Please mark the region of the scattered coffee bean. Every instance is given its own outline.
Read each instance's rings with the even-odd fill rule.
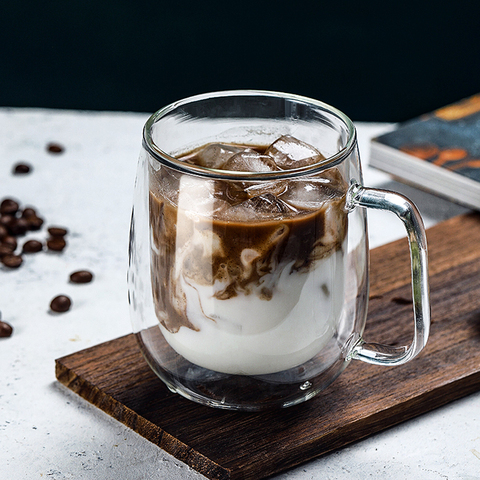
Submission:
[[[6,255],[13,254],[13,250],[14,251],[11,246],[3,244],[0,244],[0,258]]]
[[[65,312],[69,310],[71,306],[71,299],[67,296],[63,295],[59,295],[52,300],[50,304],[50,309],[55,312]]]
[[[35,215],[36,216],[30,216],[24,218],[28,221],[29,230],[33,231],[38,230],[43,226],[44,220],[41,218]]]
[[[3,256],[2,256],[0,260],[6,267],[11,268],[19,268],[23,261],[21,256],[12,254],[8,254]]]
[[[87,283],[91,282],[93,278],[93,274],[89,271],[85,270],[80,270],[82,271],[77,271],[72,273],[70,276],[70,281],[74,283]]]
[[[1,321],[0,322],[0,337],[3,338],[9,337],[12,335],[13,331],[13,327],[9,324],[7,322]]]
[[[18,211],[19,207],[19,205],[15,200],[8,198],[6,198],[1,202],[0,207],[0,213],[5,214],[14,214]]]
[[[29,228],[29,223],[27,219],[23,218],[13,218],[9,226],[9,229],[12,234],[16,236],[24,235],[27,231]]]
[[[24,174],[28,174],[31,170],[31,169],[30,165],[22,163],[17,163],[19,164],[14,165],[13,172],[15,174],[20,174],[20,175]]]
[[[41,242],[36,240],[29,240],[23,244],[22,251],[24,253],[35,253],[40,251],[44,248]]]
[[[18,202],[10,198],[4,198],[0,203],[0,255],[1,263],[7,267],[12,268],[18,268],[23,262],[22,254],[39,252],[44,249],[42,241],[36,240],[26,240],[22,246],[22,252],[15,254],[18,245],[16,239],[30,231],[40,230],[45,221],[38,216],[36,211],[33,207],[28,207],[21,210]],[[59,252],[63,250],[67,244],[64,237],[69,232],[66,228],[59,226],[52,226],[47,229],[50,235],[46,242],[48,250]]]
[[[62,227],[49,227],[48,229],[48,233],[53,237],[61,237],[65,236],[68,232],[67,229],[66,229]]]
[[[47,247],[49,250],[56,251],[62,251],[66,246],[66,241],[62,238],[64,237],[51,237],[47,239]]]
[[[9,235],[13,234],[12,233],[12,227],[16,219],[16,217],[12,215],[8,214],[5,214],[0,217],[0,224],[4,226],[7,230]]]
[[[18,244],[16,238],[12,236],[8,235],[9,236],[4,237],[2,241],[3,246],[4,245],[7,245],[11,247],[13,252],[16,249]]]
[[[26,207],[22,212],[22,217],[27,218],[32,217],[36,217],[37,215],[36,210],[30,207]]]
[[[7,228],[8,231],[9,229],[9,227],[15,217],[13,215],[7,214],[2,214],[0,217],[0,225],[2,225]]]
[[[61,145],[57,143],[52,142],[47,145],[47,151],[51,153],[58,154],[63,152],[64,151],[64,147]]]

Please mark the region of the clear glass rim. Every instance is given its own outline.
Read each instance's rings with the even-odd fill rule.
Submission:
[[[356,144],[356,130],[352,121],[341,111],[323,102],[300,95],[264,90],[227,90],[201,94],[188,97],[165,106],[150,116],[143,128],[143,146],[152,157],[161,163],[181,172],[218,179],[231,180],[247,179],[256,180],[268,180],[288,178],[314,174],[341,163],[349,156]],[[346,145],[333,155],[314,164],[289,170],[269,172],[245,172],[214,169],[185,163],[163,151],[153,140],[151,136],[152,127],[159,120],[178,108],[188,104],[204,100],[223,97],[236,97],[260,96],[285,99],[299,103],[311,104],[328,112],[340,120],[346,126],[348,135]]]

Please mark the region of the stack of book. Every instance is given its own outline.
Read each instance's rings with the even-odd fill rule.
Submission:
[[[401,124],[395,130],[372,139],[370,165],[390,174],[397,179],[446,198],[470,208],[480,210],[480,94],[478,94]]]

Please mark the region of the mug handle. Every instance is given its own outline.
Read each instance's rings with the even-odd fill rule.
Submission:
[[[395,347],[387,345],[365,342],[361,337],[355,344],[348,355],[348,359],[358,359],[371,364],[391,366],[404,364],[414,358],[425,346],[429,335],[430,323],[430,312],[427,251],[426,237],[422,219],[415,205],[402,195],[390,191],[364,187],[354,183],[350,188],[347,200],[347,208],[352,209],[358,206],[390,211],[396,214],[403,222],[407,231],[410,253],[412,276],[412,286],[414,321],[414,337],[410,346]]]

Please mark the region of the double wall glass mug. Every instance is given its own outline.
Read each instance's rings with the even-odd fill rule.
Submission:
[[[170,390],[201,404],[227,409],[253,411],[274,407],[287,407],[310,399],[336,379],[353,358],[378,365],[400,365],[413,359],[427,343],[430,318],[425,231],[417,209],[408,199],[396,193],[364,187],[354,125],[343,113],[321,102],[294,95],[261,91],[227,91],[196,96],[172,104],[156,112],[145,124],[136,180],[130,234],[128,282],[132,323],[141,351],[149,365]],[[414,330],[412,344],[400,347],[370,343],[362,338],[367,315],[369,256],[365,207],[392,211],[405,223],[411,256]]]

